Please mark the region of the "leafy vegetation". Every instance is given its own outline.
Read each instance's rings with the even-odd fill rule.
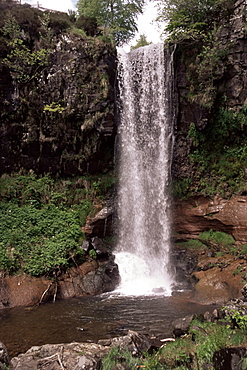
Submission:
[[[225,233],[224,232],[209,230],[210,231],[205,231],[199,235],[199,240],[207,242],[208,241],[213,243],[219,247],[220,248],[228,248],[234,244],[235,242],[234,238],[232,236]]]
[[[146,36],[147,35],[141,34],[135,45],[131,46],[131,48],[129,49],[133,50],[138,48],[141,47],[148,45],[152,44],[150,43],[152,42],[148,42]]]
[[[177,43],[177,57],[180,63],[185,65],[188,94],[181,99],[182,105],[187,102],[194,117],[191,121],[187,139],[191,142],[189,159],[191,168],[190,176],[176,179],[172,186],[174,195],[183,199],[196,194],[211,196],[218,194],[224,197],[230,197],[234,194],[246,194],[245,170],[246,166],[246,105],[233,109],[228,107],[228,99],[224,94],[225,92],[223,82],[225,78],[229,78],[232,68],[231,61],[228,56],[232,46],[229,38],[228,43],[226,37],[222,37],[222,28],[233,13],[234,7],[234,0],[162,0],[160,4],[159,17],[160,22],[166,22],[165,32],[168,36],[167,43]]]
[[[194,146],[190,157],[196,166],[195,181],[190,188],[194,193],[199,192],[206,195],[213,195],[217,193],[223,196],[230,196],[234,193],[241,193],[246,191],[245,174],[244,169],[246,165],[247,135],[247,107],[243,106],[241,110],[237,112],[228,109],[220,108],[219,112],[214,118],[213,124],[209,125],[203,130],[199,131],[192,122],[188,135]]]
[[[181,41],[187,39],[196,39],[200,38],[206,34],[224,19],[232,12],[234,1],[230,0],[161,0],[159,10],[158,21],[166,24],[165,31],[168,34],[171,41]]]
[[[33,276],[50,275],[75,263],[75,261],[80,262],[85,258],[84,251],[80,248],[84,235],[80,227],[85,226],[86,216],[93,213],[93,202],[101,202],[103,196],[107,194],[114,181],[111,176],[107,179],[107,174],[101,177],[83,177],[72,180],[54,180],[48,175],[38,177],[31,173],[27,175],[15,175],[9,176],[5,175],[0,178],[0,269],[13,273],[23,271]]]
[[[175,243],[179,247],[180,247],[192,250],[201,251],[211,251],[213,256],[217,257],[221,257],[225,255],[225,254],[229,254],[241,259],[246,258],[247,250],[247,244],[240,245],[236,245],[234,238],[230,235],[224,232],[219,231],[215,231],[211,229],[212,230],[205,231],[198,235],[197,239],[190,239],[187,241]],[[242,264],[233,272],[234,276],[240,274],[238,273],[243,272],[243,268]],[[246,274],[242,274],[245,281],[246,279]]]
[[[0,25],[1,53],[0,68],[7,67],[13,79],[20,84],[26,84],[40,77],[41,73],[51,60],[51,54],[59,34],[66,32],[71,32],[77,29],[83,31],[85,36],[88,30],[89,36],[95,35],[96,31],[91,30],[96,27],[86,17],[83,21],[65,13],[57,12],[52,13],[47,11],[43,12],[38,9],[32,8],[29,4],[21,5],[11,1],[9,3],[0,1]]]
[[[104,32],[110,35],[112,35],[117,45],[120,45],[124,43],[133,38],[137,30],[137,18],[140,13],[141,15],[143,11],[144,1],[142,0],[127,1],[125,0],[113,0],[109,1],[103,0],[79,0],[77,4],[78,11],[81,16],[85,16],[91,18],[96,19],[98,26],[104,27]]]

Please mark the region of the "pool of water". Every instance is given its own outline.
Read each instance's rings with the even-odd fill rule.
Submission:
[[[36,307],[5,309],[0,311],[0,339],[7,347],[10,357],[12,357],[20,353],[24,352],[32,346],[50,343],[63,343],[75,341],[86,342],[91,341],[96,342],[101,339],[125,335],[129,329],[163,338],[171,335],[171,322],[176,318],[184,316],[192,313],[203,313],[208,310],[211,313],[216,306],[207,306],[194,303],[180,297],[148,296],[140,296],[136,297],[126,296],[122,296],[115,294],[104,294],[96,297],[89,297],[60,300],[54,303],[45,304]]]

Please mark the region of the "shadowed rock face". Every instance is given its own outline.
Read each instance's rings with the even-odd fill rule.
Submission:
[[[177,111],[177,123],[175,133],[174,153],[172,169],[172,174],[174,179],[192,177],[194,166],[193,162],[188,158],[191,151],[192,143],[191,139],[187,137],[188,131],[192,121],[198,129],[202,131],[209,123],[211,117],[212,120],[213,112],[207,107],[202,107],[199,103],[191,102],[188,98],[192,87],[188,75],[190,64],[195,62],[198,51],[196,43],[186,41],[178,45],[175,54],[175,82],[178,100]],[[213,81],[217,92],[214,104],[216,108],[221,104],[220,100],[224,97],[226,101],[225,107],[236,111],[247,103],[247,92],[246,88],[247,80],[247,46],[245,8],[246,4],[246,0],[234,0],[234,13],[230,19],[224,23],[219,33],[219,37],[223,45],[227,45],[228,51],[227,59],[224,61],[225,71]]]
[[[1,93],[0,98],[1,116],[0,133],[1,137],[0,152],[0,173],[17,171],[21,169],[33,170],[37,173],[47,173],[71,176],[87,172],[91,173],[112,167],[115,131],[114,104],[115,64],[116,57],[115,50],[112,46],[100,40],[70,34],[60,36],[55,44],[54,49],[49,55],[49,61],[47,66],[43,67],[39,78],[26,84],[22,84],[12,78],[7,67],[0,75],[0,81]]]

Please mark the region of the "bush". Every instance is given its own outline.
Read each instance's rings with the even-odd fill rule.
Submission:
[[[0,222],[0,241],[1,245],[0,264],[0,269],[8,269],[11,273],[21,269],[31,275],[36,276],[48,274],[57,269],[67,267],[69,263],[69,258],[71,254],[76,254],[82,240],[83,236],[81,228],[79,212],[72,209],[60,209],[53,205],[47,205],[37,209],[35,203],[21,207],[14,204],[1,203]]]
[[[187,189],[185,194],[199,193],[211,196],[218,194],[222,196],[229,197],[235,193],[240,194],[246,190],[246,182],[244,176],[244,171],[247,162],[246,159],[247,148],[244,143],[247,137],[247,107],[243,106],[241,110],[235,112],[229,109],[220,108],[211,120],[204,130],[198,130],[193,122],[191,125],[188,134],[188,138],[190,138],[194,146],[190,155],[190,159],[194,166],[195,170],[193,181],[191,181],[191,186]]]
[[[84,257],[80,246],[84,236],[80,228],[85,225],[87,216],[93,212],[93,200],[98,204],[101,196],[107,194],[115,180],[111,174],[107,180],[107,175],[82,177],[71,180],[62,179],[54,181],[48,174],[38,178],[33,172],[26,175],[15,174],[11,176],[3,175],[0,179],[0,269],[13,273],[19,270],[34,276],[48,275],[61,269],[66,269],[72,261],[82,261]]]
[[[220,248],[230,248],[235,242],[234,238],[230,235],[223,232],[210,230],[208,231],[206,231],[200,234],[198,238],[203,242],[203,241],[207,241],[212,242],[218,246]]]

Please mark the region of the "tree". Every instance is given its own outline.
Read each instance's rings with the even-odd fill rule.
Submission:
[[[147,35],[141,34],[139,39],[137,41],[136,45],[132,46],[131,45],[131,50],[138,49],[136,48],[142,47],[148,45],[152,44],[150,43],[152,42],[148,42],[146,36]]]
[[[227,14],[230,14],[234,4],[234,0],[161,0],[159,6],[158,21],[166,23],[165,30],[173,40],[180,40],[186,38],[197,38],[211,30],[220,23],[221,19],[225,19]]]
[[[143,13],[144,0],[78,0],[77,6],[79,15],[83,15],[97,20],[98,26],[103,26],[108,33],[112,35],[117,45],[123,44],[127,42],[132,38],[133,38],[137,30],[137,18],[139,14]]]

